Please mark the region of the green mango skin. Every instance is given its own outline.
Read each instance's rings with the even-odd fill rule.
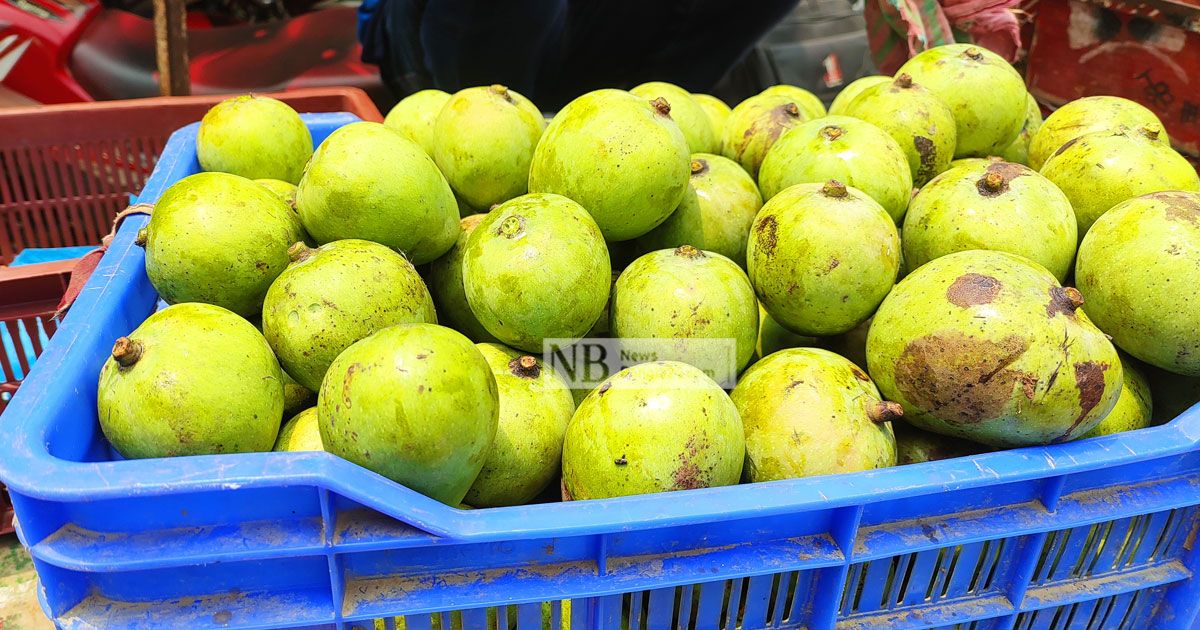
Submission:
[[[505,203],[488,213],[468,238],[463,253],[463,276],[465,293],[470,309],[488,332],[507,345],[530,352],[541,353],[545,338],[579,339],[587,333],[600,316],[608,299],[611,277],[610,259],[600,229],[582,206],[565,197],[551,194],[528,194]]]
[[[723,369],[727,357],[723,352],[715,355],[707,349],[697,349],[687,343],[692,339],[718,339],[735,341],[734,374],[746,366],[753,356],[758,329],[758,303],[746,273],[731,260],[719,254],[703,251],[686,245],[675,249],[660,250],[642,256],[621,273],[613,290],[610,329],[617,338],[640,339],[677,339],[682,341],[666,356],[658,356],[662,360],[682,361],[703,368]]]
[[[1001,162],[1008,161],[996,156],[984,158],[960,158],[951,161],[947,170],[950,170],[966,166],[975,166],[984,167],[993,162]]]
[[[1153,405],[1150,387],[1145,377],[1129,358],[1122,354],[1123,385],[1120,395],[1114,407],[1104,419],[1090,431],[1082,436],[1081,439],[1107,435],[1144,428],[1151,426],[1153,415]]]
[[[793,348],[769,355],[745,372],[730,395],[745,426],[746,455],[743,478],[751,483],[869,470],[896,465],[896,443],[890,421],[874,422],[868,416],[869,409],[880,402],[879,392],[864,371],[836,354],[816,348]]]
[[[847,111],[849,107],[857,97],[869,88],[878,85],[891,83],[894,78],[882,75],[868,75],[855,80],[843,88],[835,98],[828,109],[828,115],[835,116],[848,115]]]
[[[555,193],[571,199],[586,208],[608,241],[624,241],[643,235],[665,220],[679,204],[687,188],[689,173],[688,144],[676,121],[648,101],[619,90],[603,89],[580,96],[563,108],[549,124],[534,153],[528,188],[531,193]]]
[[[441,324],[452,328],[465,335],[476,343],[497,342],[496,338],[484,328],[471,310],[466,297],[463,275],[463,256],[468,237],[484,218],[486,214],[474,214],[460,220],[460,234],[455,245],[441,257],[430,264],[426,273],[429,289]]]
[[[201,302],[221,306],[245,317],[259,315],[267,289],[289,264],[287,248],[304,237],[288,206],[278,196],[250,180],[226,173],[200,173],[183,178],[166,190],[156,204],[146,231],[145,251],[147,275],[158,293],[167,303]]]
[[[903,404],[905,421],[923,429],[998,447],[1010,447],[1058,443],[1075,439],[1095,427],[1116,403],[1122,386],[1122,367],[1115,348],[1076,305],[1074,291],[1062,288],[1051,273],[1029,260],[1003,252],[975,250],[943,256],[917,269],[894,289],[875,314],[866,340],[869,372],[885,398]]]
[[[1025,166],[999,161],[988,161],[954,169],[940,175],[920,190],[911,203],[903,225],[902,238],[905,260],[915,268],[947,254],[974,249],[1003,251],[1026,257],[1047,268],[1062,283],[1073,265],[1076,251],[1076,231],[1075,214],[1069,200],[1053,183]]]
[[[746,451],[742,425],[736,408],[726,392],[701,371],[684,363],[665,361],[634,365],[611,376],[581,403],[568,426],[563,449],[563,500],[586,500],[738,484]]]
[[[957,146],[954,157],[984,157],[997,154],[1011,144],[1018,136],[1026,118],[1027,94],[1023,78],[1004,59],[982,47],[969,44],[951,44],[928,49],[914,56],[898,70],[897,75],[905,74],[940,98],[952,111],[957,124]]]
[[[495,440],[479,473],[463,502],[477,508],[519,505],[532,501],[559,473],[564,435],[575,408],[571,393],[564,378],[540,360],[498,344],[477,344],[477,348],[487,361],[496,380],[499,399],[499,419]],[[520,362],[523,356],[534,364],[525,368]]]
[[[110,356],[100,371],[97,399],[99,424],[111,445],[127,459],[269,451],[275,442],[283,409],[282,371],[264,338],[249,322],[228,310],[208,304],[188,303],[168,307],[151,315],[127,337],[140,351],[140,357],[127,356],[127,368]]]
[[[323,444],[329,452],[369,469],[425,495],[452,506],[460,504],[485,462],[497,432],[499,404],[496,381],[486,359],[467,338],[448,328],[432,324],[400,324],[382,330],[350,346],[333,362],[318,394],[318,420]]]
[[[1039,131],[1043,123],[1042,113],[1039,104],[1031,94],[1027,94],[1027,106],[1025,123],[1017,137],[1007,148],[1000,152],[998,156],[1006,161],[1030,166],[1030,148],[1033,138]],[[1040,170],[1040,164],[1032,169]]]
[[[437,323],[433,300],[414,267],[402,256],[379,244],[353,238],[330,243],[314,250],[293,250],[297,260],[280,276],[267,293],[262,312],[263,333],[288,373],[306,388],[317,392],[330,365],[339,354],[353,343],[379,330],[399,323]]]
[[[771,148],[763,161],[758,180],[763,197],[769,201],[786,188],[798,184],[815,184],[835,180],[861,190],[881,205],[897,224],[901,221],[912,195],[913,181],[907,158],[899,145],[888,133],[866,121],[849,117],[826,117],[807,122],[784,134]]]
[[[1200,402],[1200,377],[1190,377],[1172,373],[1147,365],[1142,365],[1152,393],[1153,406],[1152,421],[1157,424],[1169,422]]]
[[[816,338],[793,333],[777,323],[759,304],[759,327],[755,350],[755,359],[760,360],[772,354],[790,348],[813,346],[816,342]]]
[[[676,122],[684,136],[691,153],[710,153],[719,150],[719,137],[715,133],[705,109],[694,99],[692,94],[678,86],[663,82],[647,82],[628,90],[633,95],[650,101],[660,97],[665,99],[670,104],[670,116]]]
[[[1131,100],[1114,96],[1091,96],[1072,101],[1051,113],[1040,127],[1034,132],[1028,148],[1029,165],[1038,171],[1062,145],[1076,138],[1095,132],[1116,132],[1124,130],[1135,130],[1147,127],[1159,130],[1164,129],[1162,122],[1151,110]],[[1159,133],[1156,141],[1167,147],[1171,146],[1169,138],[1165,130]]]
[[[1078,137],[1063,145],[1042,167],[1041,174],[1058,186],[1071,202],[1076,214],[1079,241],[1083,239],[1094,223],[1111,208],[1128,199],[1161,191],[1200,191],[1200,176],[1186,158],[1153,138],[1156,132],[1140,130],[1132,132],[1099,132]]]
[[[976,443],[915,428],[903,422],[893,423],[897,450],[897,465],[907,465],[962,457],[989,452],[989,448]]]
[[[848,107],[845,115],[862,119],[874,125],[892,137],[906,156],[910,171],[912,184],[919,187],[940,173],[948,169],[956,147],[957,132],[954,114],[937,96],[911,80],[906,74],[893,81],[866,88]]]
[[[704,111],[714,135],[714,148],[710,153],[719,152],[726,121],[732,110],[725,102],[714,96],[706,94],[692,94],[693,99]]]
[[[200,166],[204,171],[229,173],[251,179],[275,179],[294,184],[299,181],[306,164],[313,152],[313,141],[309,131],[295,110],[281,101],[267,97],[252,95],[242,95],[225,100],[212,107],[202,119],[197,133],[196,148]]]
[[[636,242],[645,252],[690,245],[725,256],[744,268],[746,245],[753,220],[764,202],[754,181],[737,163],[718,155],[699,153],[693,155],[691,161],[692,174],[689,189],[679,206],[667,220]]]
[[[1111,335],[1116,345],[1136,358],[1166,370],[1189,376],[1200,376],[1200,300],[1193,289],[1200,285],[1200,194],[1184,192],[1162,192],[1141,196],[1118,205],[1100,217],[1080,246],[1075,275],[1078,289],[1083,294],[1088,314],[1100,329]]]
[[[318,410],[314,405],[296,414],[282,426],[275,444],[273,450],[277,452],[303,452],[324,451],[318,420]]]
[[[763,93],[744,100],[733,109],[726,121],[722,139],[721,154],[741,165],[751,177],[757,180],[760,167],[769,149],[786,131],[807,121],[809,117],[794,99],[786,95],[776,93],[770,94]]]
[[[315,152],[299,184],[297,203],[305,229],[320,244],[351,238],[373,241],[402,252],[415,265],[425,264],[444,254],[455,242],[458,234],[459,211],[451,188],[431,158],[415,144],[389,128],[377,123],[359,122],[344,126],[332,133]]]
[[[457,196],[470,207],[485,211],[490,207],[526,193],[533,153],[546,123],[539,109],[521,94],[498,85],[468,88],[455,93],[438,114],[434,127],[434,133],[437,140],[432,156]]]
[[[315,392],[298,383],[284,370],[282,377],[283,385],[284,405],[282,419],[286,419],[315,404],[316,398]]]
[[[827,115],[827,111],[823,102],[811,92],[797,86],[782,84],[766,88],[760,93],[765,94],[776,94],[785,96],[793,100],[804,112],[809,119],[821,118]]]
[[[900,240],[894,223],[881,206],[858,189],[830,185],[802,184],[787,189],[767,202],[756,217],[747,249],[748,275],[758,298],[777,323],[800,335],[826,336],[847,332],[868,319],[891,289],[896,279],[900,262]]]
[[[385,118],[383,124],[395,130],[410,140],[418,144],[426,154],[432,157],[436,146],[434,126],[437,117],[452,95],[440,90],[428,89],[416,92],[400,100],[389,112]]]

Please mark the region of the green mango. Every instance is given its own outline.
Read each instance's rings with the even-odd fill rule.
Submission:
[[[202,170],[212,172],[224,172],[252,179],[275,179],[294,184],[298,182],[306,164],[313,152],[313,141],[309,131],[297,112],[284,102],[268,97],[249,94],[227,99],[212,107],[201,120],[196,139],[197,156]]]
[[[719,137],[715,133],[706,111],[692,95],[681,87],[666,82],[647,82],[628,90],[631,94],[652,101],[657,98],[664,98],[670,106],[670,116],[678,125],[686,140],[691,153],[710,153],[719,150]]]
[[[426,154],[432,157],[436,146],[434,127],[437,116],[452,95],[438,89],[426,89],[414,93],[400,100],[388,113],[384,120],[383,124],[395,130],[420,146]]]
[[[1074,139],[1095,132],[1135,131],[1142,128],[1164,129],[1162,122],[1151,110],[1132,100],[1114,96],[1089,96],[1071,101],[1053,112],[1034,132],[1029,142],[1028,151],[1029,167],[1039,170],[1061,146]],[[1171,145],[1166,130],[1159,132],[1155,140],[1167,148]]]
[[[900,74],[894,81],[867,88],[847,107],[845,115],[862,119],[878,127],[893,138],[906,156],[910,170],[912,184],[919,187],[948,168],[955,151],[957,135],[955,119],[952,111],[934,94],[915,82],[907,74]]]
[[[281,452],[296,452],[319,451],[324,450],[319,429],[317,409],[314,405],[296,414],[281,427],[273,450]]]

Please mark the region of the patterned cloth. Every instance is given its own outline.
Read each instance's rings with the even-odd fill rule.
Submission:
[[[899,67],[912,56],[928,48],[960,41],[971,41],[995,52],[1009,61],[1016,61],[1021,49],[1020,32],[1015,8],[1021,0],[944,0],[940,3],[936,0],[866,0],[864,12],[867,25],[869,42],[876,65],[883,74],[894,74]]]

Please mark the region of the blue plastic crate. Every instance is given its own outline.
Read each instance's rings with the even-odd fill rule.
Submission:
[[[146,277],[142,251],[131,242],[146,218],[132,216],[4,416],[0,478],[10,487],[22,538],[32,551],[47,612],[64,628],[171,627],[300,628],[557,628],[568,600],[574,629],[947,627],[952,628],[1188,628],[1200,607],[1196,537],[1200,514],[1200,407],[1165,426],[1091,440],[855,474],[589,502],[468,511],[450,508],[325,453],[271,453],[114,462],[95,420],[97,374],[115,338],[135,328],[155,307],[156,296]],[[175,133],[140,199],[153,202],[170,183],[198,170],[192,125]],[[355,118],[348,115],[306,115],[316,141]]]

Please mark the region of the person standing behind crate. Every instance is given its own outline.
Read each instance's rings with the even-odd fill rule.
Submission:
[[[359,35],[363,45],[363,60],[380,66],[383,80],[399,97],[429,87],[451,92],[470,86],[503,83],[551,111],[584,92],[605,87],[627,88],[651,80],[669,81],[692,91],[707,92],[753,45],[797,4],[797,0],[755,0],[752,4],[735,0],[364,0],[359,9]]]

